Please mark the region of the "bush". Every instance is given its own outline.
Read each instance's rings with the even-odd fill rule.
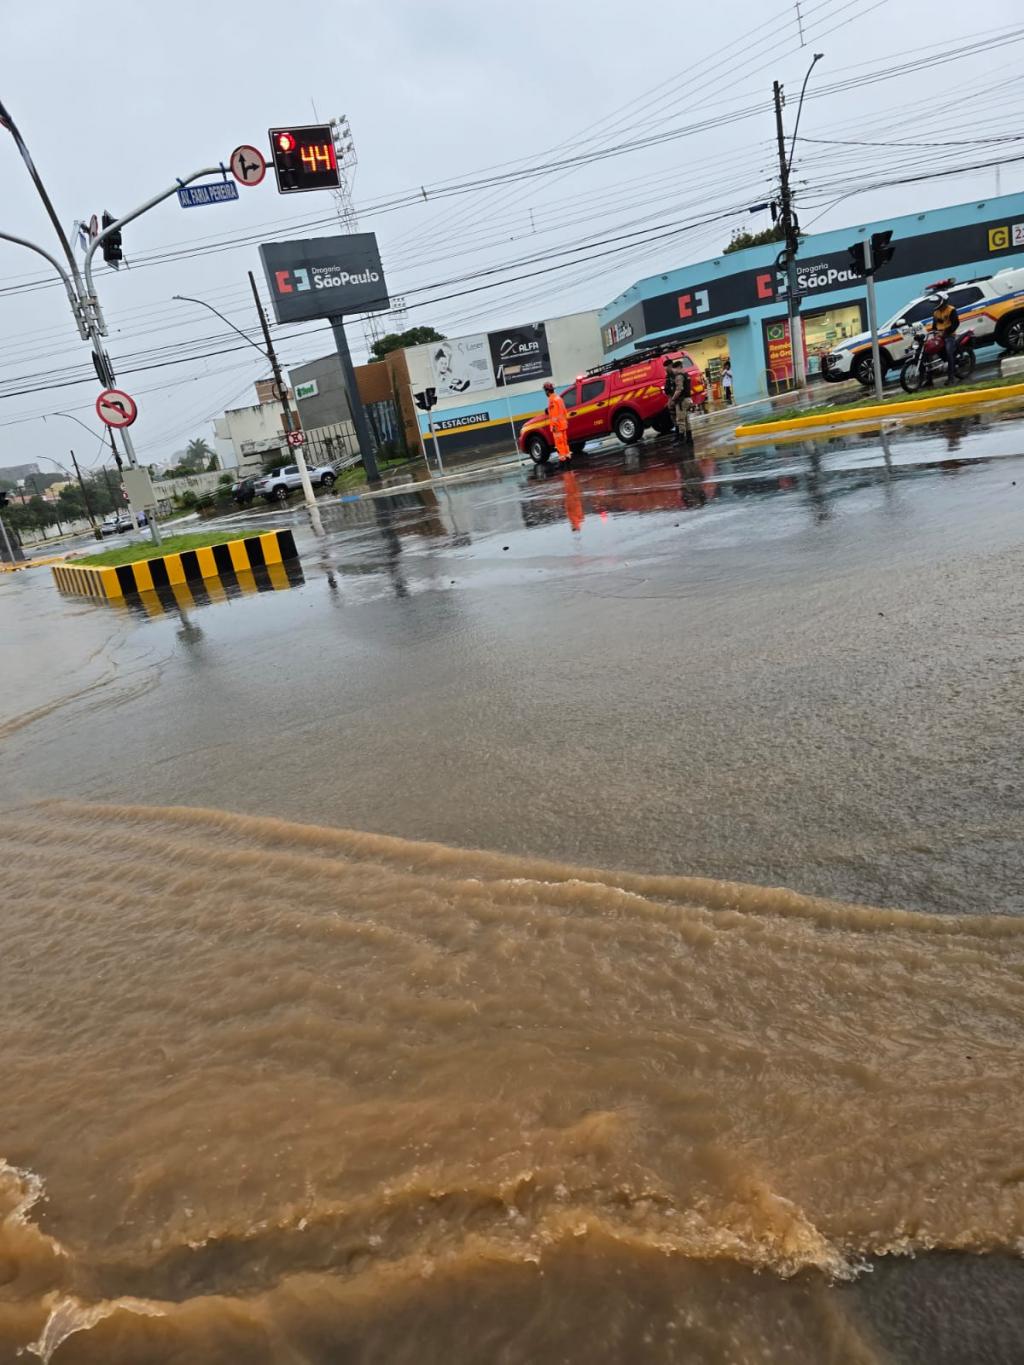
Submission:
[[[177,496],[177,500],[180,507],[189,510],[193,510],[197,507],[198,499],[194,491],[187,489]]]
[[[230,488],[234,481],[232,475],[228,473],[223,473],[218,480],[218,484],[219,488]]]

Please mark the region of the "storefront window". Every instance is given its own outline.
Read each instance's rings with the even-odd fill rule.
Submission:
[[[819,375],[821,368],[821,356],[846,339],[865,330],[866,324],[859,303],[837,305],[827,309],[809,310],[802,313],[806,373],[810,378]],[[794,378],[787,317],[765,320],[764,328],[765,365],[771,393],[790,387]]]
[[[715,385],[719,383],[722,369],[729,356],[729,346],[727,334],[721,334],[694,340],[686,339],[685,348],[695,364],[705,376],[711,389],[713,397],[720,397],[715,391]]]
[[[858,303],[837,305],[825,310],[807,311],[803,316],[809,375],[820,374],[820,357],[844,340],[865,330],[866,324],[862,317],[861,308]]]

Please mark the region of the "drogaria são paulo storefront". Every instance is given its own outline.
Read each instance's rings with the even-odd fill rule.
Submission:
[[[719,257],[638,281],[599,313],[602,349],[606,358],[624,358],[650,342],[676,341],[686,346],[714,383],[726,358],[731,362],[737,401],[754,399],[790,384],[793,370],[786,312],[785,279],[775,265],[781,244],[772,243]],[[1024,194],[1015,194],[858,225],[802,238],[797,271],[808,373],[813,377],[819,373],[821,355],[867,327],[865,282],[853,272],[848,247],[877,231],[892,229],[896,254],[876,278],[880,324],[937,280],[952,276],[962,281],[1024,264]]]

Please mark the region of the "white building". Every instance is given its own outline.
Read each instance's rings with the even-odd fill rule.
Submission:
[[[226,411],[224,415],[214,420],[215,442],[222,466],[237,467],[243,476],[261,473],[267,455],[275,451],[280,457],[280,464],[288,463],[288,452],[284,437],[283,412],[280,402],[274,401]]]

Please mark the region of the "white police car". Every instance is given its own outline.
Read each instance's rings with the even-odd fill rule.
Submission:
[[[951,278],[938,281],[929,287],[929,292],[910,301],[894,314],[890,320],[879,328],[880,355],[884,371],[899,367],[911,348],[913,323],[930,321],[934,306],[932,299],[936,292],[944,292],[958,312],[961,327],[974,330],[977,345],[997,344],[1012,352],[1024,352],[1024,269],[1009,268],[995,274],[960,283]],[[864,332],[846,340],[823,357],[821,371],[827,381],[840,382],[853,377],[867,388],[874,382],[870,333]]]

